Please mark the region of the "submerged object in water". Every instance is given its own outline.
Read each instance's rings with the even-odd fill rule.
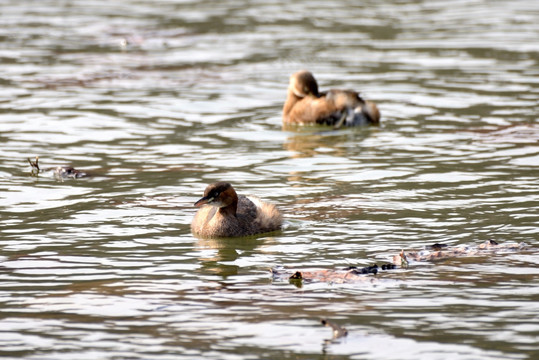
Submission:
[[[56,179],[61,180],[71,178],[75,179],[76,178],[89,177],[91,175],[84,171],[78,170],[72,167],[68,166],[60,166],[42,169],[39,165],[39,158],[37,155],[34,162],[29,158],[27,159],[31,167],[31,175],[38,176],[40,173],[51,172]]]

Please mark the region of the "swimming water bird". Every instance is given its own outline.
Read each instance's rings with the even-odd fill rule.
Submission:
[[[238,196],[232,185],[226,182],[217,182],[207,186],[204,192],[204,196],[194,204],[197,207],[201,207],[196,214],[191,224],[192,231],[195,235],[206,238],[231,237],[240,237],[273,231],[280,229],[282,224],[282,215],[273,204],[266,203],[254,196]]]
[[[378,124],[380,121],[380,113],[375,103],[365,100],[356,92],[352,90],[340,90],[332,89],[326,92],[319,92],[317,82],[310,71],[302,70],[293,74],[290,78],[286,101],[283,108],[283,122],[286,124],[318,124],[329,125],[339,128],[343,126],[355,126],[371,124]]]

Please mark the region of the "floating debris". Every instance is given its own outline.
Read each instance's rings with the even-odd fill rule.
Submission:
[[[356,274],[372,274],[376,275],[380,269],[383,270],[389,270],[394,269],[397,267],[393,264],[389,263],[385,264],[382,264],[380,267],[376,264],[369,266],[361,268],[356,268],[358,267],[352,266],[348,267],[347,270],[349,270]]]
[[[438,251],[444,248],[446,248],[450,245],[445,244],[435,243],[435,244],[427,246],[426,248],[430,250],[433,250]]]
[[[370,275],[377,275],[382,270],[389,270],[397,268],[394,264],[387,263],[379,267],[377,264],[362,268],[358,268],[354,266],[340,269],[319,269],[295,270],[288,270],[282,267],[275,267],[271,269],[272,274],[274,279],[283,281],[286,280],[300,287],[303,282],[317,282],[340,283],[349,283],[366,282],[370,283],[379,281],[380,279]]]
[[[394,257],[394,264],[399,265],[403,268],[408,268],[409,263],[406,256],[403,249],[402,251],[401,249],[400,258],[400,264],[398,264]]]
[[[406,252],[406,254],[403,249],[400,254],[393,256],[393,264],[402,266],[404,268],[408,266],[410,261],[423,262],[444,260],[449,258],[462,257],[485,256],[488,252],[507,251],[513,251],[520,250],[528,246],[524,243],[510,243],[500,244],[493,240],[488,240],[476,246],[462,245],[452,247],[444,244],[437,244],[427,247],[427,250]]]
[[[38,176],[40,170],[38,162],[39,162],[39,157],[37,156],[36,155],[34,163],[30,158],[27,158],[28,161],[31,167],[31,175],[34,176]]]
[[[37,155],[34,162],[29,157],[27,160],[31,167],[31,175],[37,177],[40,173],[51,172],[56,179],[62,181],[65,179],[73,178],[71,179],[86,177],[91,176],[86,172],[67,166],[60,166],[42,169],[40,168],[39,163],[39,158]]]
[[[379,266],[375,264],[371,266],[360,268],[354,266],[338,269],[292,269],[288,270],[283,267],[275,267],[271,269],[274,280],[283,281],[287,280],[296,286],[301,287],[303,283],[316,282],[324,282],[333,284],[354,283],[376,283],[382,281],[391,281],[391,279],[384,278],[380,278],[379,273],[382,271],[392,270],[399,267],[406,269],[410,266],[410,262],[433,261],[457,257],[483,256],[495,251],[518,251],[528,246],[524,243],[512,243],[500,244],[493,240],[489,240],[477,246],[467,246],[465,245],[453,247],[443,244],[435,244],[429,247],[431,250],[425,250],[417,252],[405,252],[403,249],[398,255],[392,256],[393,263],[386,263]]]
[[[349,334],[348,333],[347,329],[333,322],[326,319],[321,319],[321,323],[322,325],[327,327],[331,327],[333,331],[332,333],[333,339],[337,339],[340,338],[345,337]]]

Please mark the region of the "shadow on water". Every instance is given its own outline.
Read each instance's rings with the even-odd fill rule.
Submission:
[[[196,246],[202,253],[198,259],[201,265],[197,271],[204,275],[217,275],[225,279],[231,276],[240,275],[242,266],[249,265],[249,260],[260,246],[266,246],[274,241],[272,237],[267,238],[265,233],[264,237],[256,236],[240,238],[206,239],[198,238]]]

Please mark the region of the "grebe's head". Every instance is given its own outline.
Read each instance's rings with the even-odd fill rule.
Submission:
[[[310,72],[305,70],[301,70],[293,74],[290,78],[289,87],[288,86],[289,91],[293,93],[296,97],[302,98],[311,95],[319,98],[318,86],[316,81],[314,77]]]
[[[204,192],[204,196],[195,203],[194,206],[199,207],[203,205],[208,204],[216,207],[221,208],[228,206],[235,202],[238,198],[236,193],[234,189],[230,183],[224,182],[217,182],[207,186]]]

